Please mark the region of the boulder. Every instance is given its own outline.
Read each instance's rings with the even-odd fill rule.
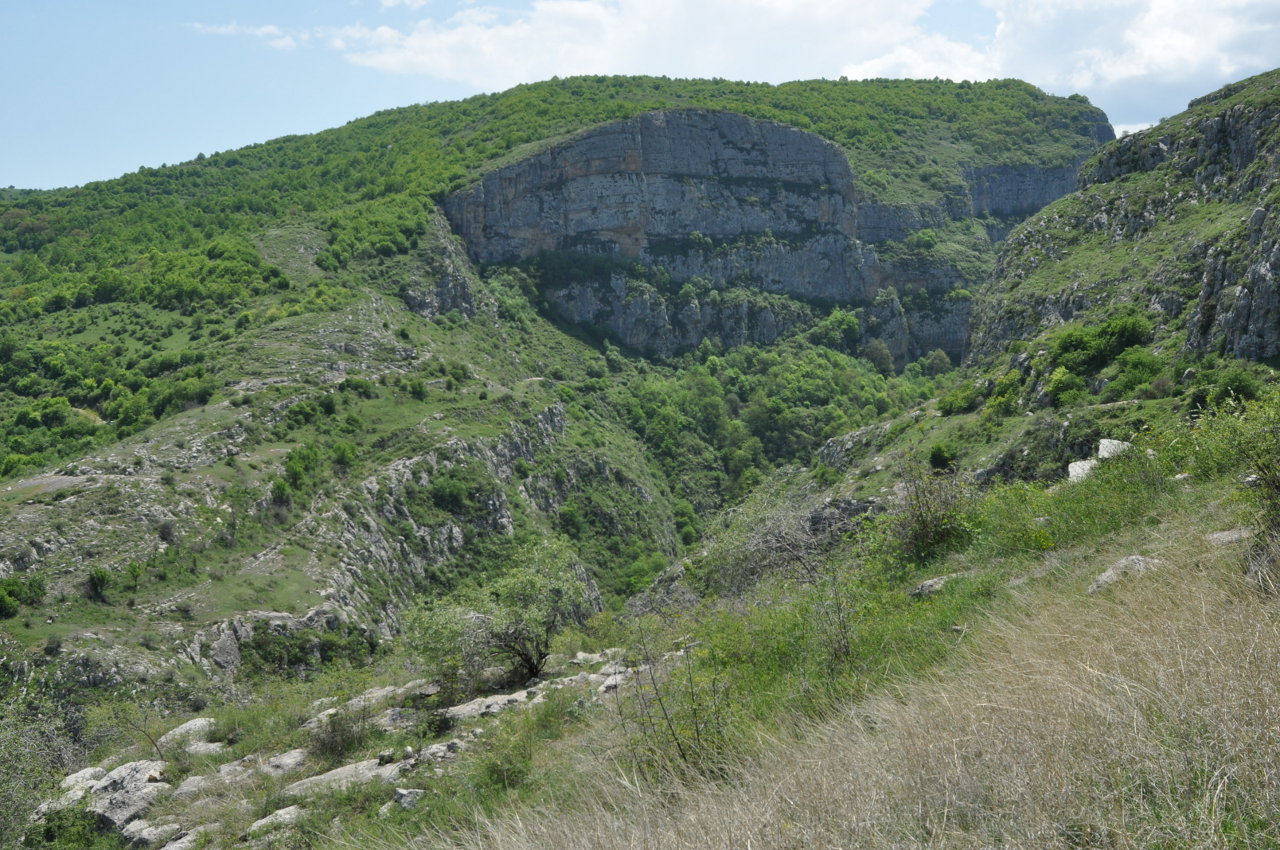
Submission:
[[[163,846],[160,850],[193,850],[200,841],[203,833],[219,829],[221,825],[216,822],[195,827]]]
[[[213,789],[218,783],[218,778],[206,775],[192,775],[182,781],[172,794],[177,798],[186,798],[199,796]]]
[[[259,767],[260,771],[272,776],[278,776],[300,769],[309,755],[306,749],[298,748],[269,758]]]
[[[630,673],[626,671],[608,675],[598,689],[598,694],[604,694],[614,692],[630,678]]]
[[[398,777],[404,768],[404,763],[380,764],[378,759],[370,759],[346,765],[316,776],[309,777],[293,783],[282,791],[287,796],[302,796],[318,791],[338,791],[354,785],[363,784],[373,781],[391,781]]]
[[[297,823],[305,814],[305,810],[295,804],[285,808],[277,810],[254,822],[247,831],[248,834],[262,832]]]
[[[1089,477],[1096,467],[1099,461],[1095,458],[1085,460],[1072,462],[1068,466],[1068,480],[1071,482],[1077,482],[1082,481]]]
[[[414,808],[426,793],[424,789],[409,788],[411,789],[396,788],[392,802],[407,810]]]
[[[172,786],[161,780],[168,765],[164,761],[143,760],[120,765],[88,788],[90,801],[86,809],[110,827],[119,830],[138,818],[158,799],[172,790]]]
[[[206,741],[216,722],[213,718],[205,717],[196,717],[182,724],[161,736],[156,743],[162,748],[167,746],[184,742]]]
[[[86,788],[94,784],[106,776],[107,772],[101,767],[89,767],[65,777],[60,784],[60,789],[64,791],[70,791],[80,788]]]
[[[143,819],[138,819],[129,824],[121,831],[121,835],[132,844],[139,847],[148,847],[165,843],[183,830],[178,824],[171,823],[161,824],[152,824]]]
[[[1097,452],[1098,459],[1108,459],[1120,455],[1132,448],[1132,444],[1125,441],[1104,438],[1099,441]]]

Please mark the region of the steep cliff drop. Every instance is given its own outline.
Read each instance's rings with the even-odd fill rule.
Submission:
[[[727,345],[770,342],[832,305],[869,306],[883,293],[917,307],[894,311],[894,321],[878,321],[899,364],[939,346],[957,360],[963,353],[969,308],[967,300],[941,298],[956,288],[979,284],[948,262],[885,260],[873,244],[902,239],[924,228],[970,216],[1023,216],[1070,189],[1076,169],[1030,167],[969,169],[946,209],[909,210],[860,199],[845,151],[820,137],[788,126],[731,113],[700,110],[666,110],[606,125],[488,174],[444,201],[446,215],[480,263],[515,263],[573,253],[578,259],[542,274],[543,292],[551,308],[567,321],[592,326],[649,355],[667,356],[711,338]]]

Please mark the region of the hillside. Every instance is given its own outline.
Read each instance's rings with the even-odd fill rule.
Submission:
[[[1209,96],[1158,128],[1114,142],[1104,116],[1080,98],[1052,98],[1020,82],[816,81],[779,86],[647,78],[572,78],[452,103],[396,109],[315,136],[287,138],[70,190],[17,194],[0,204],[0,476],[0,626],[13,729],[46,717],[64,774],[92,762],[31,846],[118,846],[122,828],[138,843],[221,846],[260,830],[262,846],[372,846],[438,828],[511,842],[483,813],[522,818],[520,805],[615,806],[575,780],[617,764],[646,784],[679,779],[693,793],[767,755],[760,745],[942,663],[1017,592],[1072,593],[1095,566],[1131,553],[1188,566],[1205,534],[1265,526],[1267,502],[1225,502],[1241,474],[1268,475],[1247,450],[1269,422],[1223,415],[1216,429],[1190,429],[1185,416],[1264,395],[1266,346],[1275,169],[1273,74]],[[1071,488],[1050,488],[1105,438],[1141,444],[1080,473]],[[429,805],[389,807],[382,779],[420,783]],[[1238,550],[1213,549],[1221,573],[1239,568]],[[295,804],[281,830],[254,822]],[[159,741],[188,716],[202,731]],[[106,804],[144,788],[141,806]]]

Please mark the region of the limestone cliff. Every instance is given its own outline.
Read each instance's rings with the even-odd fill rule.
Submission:
[[[870,304],[883,290],[942,294],[956,287],[978,284],[948,260],[888,262],[875,245],[905,239],[915,232],[974,216],[986,217],[999,238],[1012,220],[1034,211],[1072,187],[1075,167],[1021,165],[969,168],[942,205],[905,207],[862,201],[847,156],[839,147],[811,133],[726,112],[669,109],[609,124],[495,171],[445,200],[445,213],[480,263],[515,263],[562,252],[596,255],[616,262],[593,276],[543,276],[547,302],[563,319],[591,325],[646,353],[664,356],[713,337],[727,344],[770,342],[802,318],[800,306],[781,311],[734,298],[729,316],[702,301],[676,296],[683,283],[700,280],[716,290],[753,290],[818,306]],[[939,346],[959,358],[966,329],[957,314],[948,321],[906,321],[907,334],[899,343],[903,357],[913,357]],[[669,289],[640,287],[628,282],[627,265],[661,269]]]

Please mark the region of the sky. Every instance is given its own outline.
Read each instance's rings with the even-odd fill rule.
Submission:
[[[43,188],[77,185],[288,135],[315,132],[391,107],[465,97],[558,76],[581,74],[643,74],[772,82],[819,78],[921,77],[978,80],[1016,76],[1056,95],[1083,94],[1106,111],[1119,132],[1135,130],[1183,110],[1189,100],[1238,79],[1280,66],[1280,0],[623,0],[28,0],[0,0],[0,177],[0,187]]]

